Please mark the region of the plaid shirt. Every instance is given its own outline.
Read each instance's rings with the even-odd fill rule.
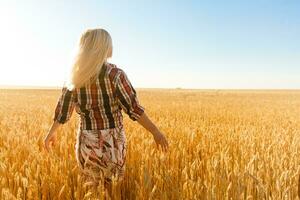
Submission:
[[[123,122],[123,117],[121,112],[122,108],[134,122],[135,121],[140,118],[145,108],[139,104],[136,92],[124,71],[113,64],[109,63],[105,63],[102,67],[98,77],[95,82],[86,87],[74,88],[72,91],[65,86],[63,86],[61,95],[58,100],[55,110],[53,120],[63,124],[69,120],[73,112],[74,108],[80,116],[80,130],[99,130],[111,128],[118,126],[122,126]]]

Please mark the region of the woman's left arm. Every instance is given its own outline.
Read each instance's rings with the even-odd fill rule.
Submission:
[[[50,129],[47,135],[44,140],[44,145],[47,151],[49,151],[49,150],[50,143],[51,141],[54,145],[56,141],[56,132],[57,128],[66,123],[71,118],[75,105],[75,100],[76,94],[75,96],[74,91],[70,90],[66,87],[64,87],[63,86],[61,95],[58,101],[56,106],[52,124]]]

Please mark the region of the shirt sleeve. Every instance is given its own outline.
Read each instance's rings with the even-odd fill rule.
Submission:
[[[118,103],[130,118],[131,120],[135,121],[139,119],[144,112],[145,108],[144,107],[140,105],[136,92],[126,74],[122,69],[121,72],[116,81],[116,91],[117,95]]]
[[[73,91],[68,89],[64,86],[62,89],[61,95],[59,99],[58,100],[55,110],[55,115],[54,113],[53,121],[56,121],[62,124],[66,123],[70,118],[72,115],[75,105],[74,100],[75,96]]]

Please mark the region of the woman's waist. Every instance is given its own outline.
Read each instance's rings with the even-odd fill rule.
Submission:
[[[78,131],[85,132],[96,132],[108,130],[117,129],[123,128],[123,119],[121,118],[122,119],[117,119],[112,122],[114,123],[103,123],[103,121],[99,121],[87,122],[87,120],[85,119],[80,119],[80,123],[78,127]]]
[[[114,110],[103,110],[103,111],[96,109],[85,109],[83,110],[77,110],[77,112],[82,120],[100,120],[112,118],[117,119],[121,117],[122,117],[122,111],[120,109]]]
[[[113,128],[117,125],[119,125],[123,123],[123,117],[121,112],[108,113],[92,112],[88,112],[84,113],[80,113],[80,123],[83,127],[81,128],[90,130],[93,129],[98,129]],[[85,127],[88,126],[94,126],[92,125],[97,125],[97,127]]]
[[[123,125],[122,125],[111,128],[99,129],[90,129],[92,130],[86,129],[82,129],[79,127],[77,131],[77,135],[78,139],[76,140],[87,141],[98,141],[100,138],[105,139],[110,139],[108,138],[112,136],[117,137],[123,136],[121,137],[126,137],[125,135],[125,131]]]
[[[84,129],[83,127],[79,126],[79,129],[78,127],[77,131],[84,132],[98,132],[111,130],[120,129],[124,128],[123,124],[117,124],[116,126],[112,127],[106,127],[99,129]]]

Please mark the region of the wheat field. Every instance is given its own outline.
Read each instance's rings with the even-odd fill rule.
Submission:
[[[148,115],[166,135],[169,142],[169,151],[165,153],[158,151],[151,134],[137,123],[130,120],[127,115],[123,112],[126,136],[128,143],[125,178],[122,185],[114,185],[114,199],[182,199],[299,199],[298,194],[300,167],[300,91],[292,90],[287,91],[225,90],[143,89],[137,89],[140,102],[145,108]],[[75,144],[77,123],[79,119],[75,110],[72,116],[71,120],[57,131],[57,143],[50,154],[45,151],[43,145],[43,139],[50,127],[55,106],[61,90],[7,89],[0,89],[0,199],[96,199],[94,190],[82,182],[80,172],[75,159]],[[98,199],[103,199],[104,192],[100,192]]]

